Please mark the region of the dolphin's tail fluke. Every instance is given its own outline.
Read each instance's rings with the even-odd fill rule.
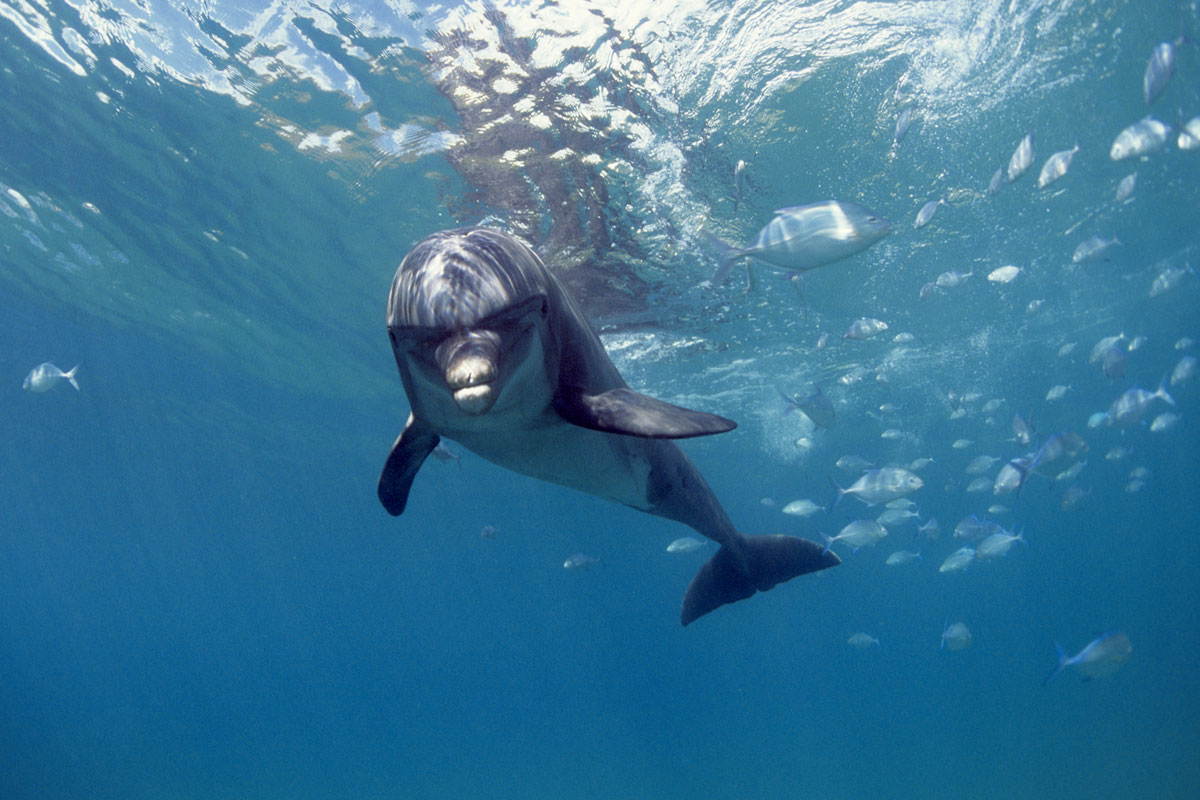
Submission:
[[[766,591],[797,576],[835,566],[841,562],[837,555],[806,539],[781,535],[771,535],[747,537],[740,536],[723,544],[716,554],[700,568],[689,586],[684,598],[681,613],[681,621],[684,626],[723,605],[745,599],[760,591]]]

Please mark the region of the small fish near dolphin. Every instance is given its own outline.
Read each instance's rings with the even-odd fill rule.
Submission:
[[[722,283],[740,259],[750,257],[789,273],[799,273],[842,260],[869,248],[887,234],[890,226],[888,221],[869,209],[853,203],[830,200],[811,204],[782,208],[775,211],[775,216],[758,234],[755,239],[744,247],[735,247],[711,234],[703,233],[704,238],[718,253],[720,264],[710,280],[714,285]]]
[[[52,389],[62,382],[67,382],[79,392],[80,388],[75,376],[79,368],[79,364],[65,372],[52,363],[45,362],[36,366],[28,373],[23,382],[23,390],[35,392],[45,392]]]
[[[1056,643],[1058,664],[1054,671],[1044,680],[1043,685],[1047,685],[1067,667],[1074,667],[1083,677],[1085,681],[1107,676],[1116,671],[1124,662],[1132,651],[1132,646],[1126,634],[1122,632],[1108,632],[1099,636],[1087,645],[1077,654],[1070,656]]]
[[[810,394],[803,398],[789,396],[780,389],[775,388],[787,405],[784,412],[784,416],[789,415],[792,410],[799,410],[819,428],[831,429],[836,423],[836,412],[832,402],[814,383],[814,391]]]
[[[837,565],[841,559],[810,540],[782,535],[745,536],[736,530],[702,476],[671,439],[726,433],[736,424],[719,416],[678,407],[633,391],[623,379],[575,302],[532,250],[510,234],[481,226],[438,232],[419,242],[399,265],[388,296],[387,325],[393,352],[412,412],[388,456],[378,483],[379,500],[391,515],[403,514],[415,474],[444,436],[502,467],[686,524],[721,546],[693,577],[682,602],[681,621],[684,626],[707,613],[801,575]]]

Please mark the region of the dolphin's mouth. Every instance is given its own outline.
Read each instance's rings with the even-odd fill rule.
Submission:
[[[443,371],[443,376],[456,404],[464,412],[473,415],[480,415],[489,411],[497,399],[498,387],[500,348],[500,337],[492,331],[471,331],[451,337],[437,347],[437,360]]]
[[[489,411],[495,402],[495,393],[491,384],[484,384],[476,386],[462,388],[453,392],[453,400],[459,408],[466,413],[477,416]]]

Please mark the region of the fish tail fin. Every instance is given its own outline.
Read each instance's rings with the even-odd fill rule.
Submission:
[[[681,622],[684,626],[723,605],[745,599],[760,591],[766,591],[797,576],[829,568],[840,563],[838,556],[803,538],[781,535],[745,536],[735,533],[696,573],[685,594],[681,610]]]
[[[1009,465],[1014,467],[1019,473],[1020,477],[1017,485],[1015,491],[1018,498],[1033,468],[1037,465],[1032,462],[1028,465],[1023,465],[1019,463],[1015,459],[1009,462]]]
[[[786,417],[790,415],[793,410],[798,407],[796,402],[779,388],[775,387],[778,393],[786,404],[786,406],[782,416]]]
[[[944,622],[943,632],[941,638],[940,649],[944,649],[945,647],[946,634],[949,628],[949,622],[947,618]]]
[[[826,544],[822,550],[822,553],[828,553],[835,538],[823,532],[822,531],[819,535],[823,538]]]
[[[846,490],[839,486],[831,476],[828,479],[836,492],[834,497],[827,508],[827,512],[832,512],[845,494]]]
[[[712,234],[701,230],[701,236],[709,246],[716,250],[718,255],[719,265],[710,280],[714,285],[718,285],[725,280],[738,260],[744,255],[743,251],[731,245]]]
[[[1166,390],[1168,377],[1165,374],[1160,381],[1159,387],[1156,392],[1156,396],[1163,400],[1172,406],[1176,406],[1176,403],[1174,399]]]
[[[76,364],[72,369],[65,373],[64,376],[77,391],[80,391],[80,387],[75,377],[80,365],[81,364]]]
[[[1055,677],[1065,669],[1069,662],[1069,658],[1060,645],[1056,641],[1055,645],[1058,662],[1056,667],[1043,682],[1044,686],[1049,684]]]

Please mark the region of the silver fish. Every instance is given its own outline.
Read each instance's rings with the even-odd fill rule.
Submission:
[[[854,634],[847,639],[847,644],[858,649],[866,649],[872,646],[880,646],[879,640],[866,633],[860,632]]]
[[[753,242],[740,248],[729,245],[713,235],[705,233],[704,238],[718,251],[720,263],[711,280],[713,284],[720,284],[740,259],[750,257],[789,272],[802,272],[842,260],[867,249],[885,236],[890,228],[888,221],[869,209],[853,203],[831,200],[807,205],[782,208],[775,211],[775,216],[759,233]]]
[[[707,543],[692,537],[685,536],[672,541],[667,547],[665,552],[674,553],[691,553],[705,548]]]
[[[967,279],[973,275],[973,271],[966,273],[962,273],[955,271],[947,271],[940,274],[935,281],[936,286],[943,288],[955,288],[965,283]]]
[[[1012,459],[1000,469],[993,483],[993,494],[998,495],[1014,491],[1023,485],[1027,471],[1024,459]]]
[[[1110,151],[1110,158],[1115,161],[1142,156],[1161,148],[1168,138],[1171,128],[1164,123],[1150,117],[1146,117],[1121,131],[1114,141]]]
[[[1069,170],[1074,154],[1080,150],[1077,142],[1072,149],[1056,152],[1045,162],[1040,173],[1038,181],[1038,187],[1043,188],[1060,178]]]
[[[593,565],[604,563],[598,557],[594,557],[583,553],[577,553],[567,558],[562,567],[570,571],[589,569]]]
[[[940,526],[935,516],[918,526],[917,533],[925,536],[927,539],[936,541],[940,536]]]
[[[461,470],[461,454],[456,453],[446,446],[445,442],[439,442],[431,453],[431,455],[440,461],[445,462],[456,461]]]
[[[1188,355],[1184,355],[1176,365],[1170,377],[1170,385],[1173,386],[1191,379],[1195,375],[1197,368],[1197,360],[1194,356]]]
[[[894,145],[898,145],[905,136],[909,129],[913,120],[914,106],[910,104],[902,109],[897,120],[894,136]]]
[[[1032,134],[1027,134],[1022,140],[1010,158],[1007,170],[1007,179],[1010,183],[1021,176],[1029,167],[1032,163],[1033,157],[1033,139]]]
[[[1016,443],[1023,445],[1028,445],[1032,441],[1033,427],[1018,413],[1014,413],[1014,416],[1011,427]]]
[[[1072,387],[1068,385],[1057,384],[1049,389],[1045,397],[1045,401],[1052,402],[1062,399]]]
[[[918,552],[902,550],[896,551],[889,555],[885,562],[886,566],[897,566],[906,564],[918,560],[922,560],[922,555]]]
[[[1126,351],[1122,343],[1117,342],[1103,353],[1101,360],[1101,366],[1103,374],[1110,379],[1116,380],[1122,378],[1124,373],[1126,358]]]
[[[885,527],[885,528],[894,527],[903,523],[910,519],[915,519],[919,521],[919,514],[913,510],[896,508],[888,508],[876,518],[876,522]]]
[[[841,469],[851,472],[863,472],[873,468],[874,464],[862,457],[857,455],[844,455],[835,461],[835,466]]]
[[[883,331],[888,329],[888,324],[878,319],[863,317],[853,321],[841,338],[846,339],[862,340],[869,338]]]
[[[79,365],[66,372],[49,362],[45,362],[33,368],[24,379],[22,389],[35,392],[45,392],[52,389],[64,380],[68,382],[79,392],[80,387],[75,378]]]
[[[978,493],[987,491],[993,487],[993,481],[985,476],[980,476],[970,482],[964,490],[968,493]]]
[[[1175,48],[1173,42],[1165,41],[1159,43],[1155,46],[1147,63],[1143,80],[1144,99],[1147,105],[1153,104],[1166,88],[1174,72]]]
[[[888,535],[886,529],[874,520],[855,520],[844,527],[837,535],[832,537],[824,533],[820,533],[826,544],[825,549],[826,553],[836,541],[850,546],[856,550],[861,547],[872,546]]]
[[[1167,267],[1155,278],[1149,291],[1149,297],[1153,298],[1172,290],[1179,284],[1186,275],[1190,273],[1194,274],[1194,270],[1189,263],[1182,267]]]
[[[1136,187],[1137,175],[1136,171],[1124,177],[1118,184],[1115,195],[1116,202],[1123,203],[1131,197]]]
[[[744,179],[744,173],[746,166],[746,161],[739,159],[734,170],[734,213],[738,211],[742,198]]]
[[[1016,542],[1025,543],[1023,532],[1013,535],[1002,530],[990,534],[977,544],[975,549],[976,553],[975,557],[977,560],[994,559],[1004,557]]]
[[[1118,345],[1126,338],[1123,332],[1115,336],[1107,336],[1098,341],[1093,347],[1089,355],[1088,363],[1093,364],[1102,361],[1105,353],[1113,347]]]
[[[1060,503],[1060,508],[1065,511],[1071,510],[1075,507],[1086,497],[1092,493],[1092,489],[1076,486],[1070,486],[1064,493]]]
[[[823,509],[823,507],[815,503],[809,499],[802,499],[788,502],[782,509],[782,513],[806,518]]]
[[[867,471],[850,488],[843,489],[830,479],[837,493],[830,507],[835,507],[844,495],[852,494],[869,506],[884,503],[909,494],[922,488],[924,484],[921,478],[906,469],[895,467],[886,467]]]
[[[1124,446],[1118,445],[1113,447],[1105,454],[1105,459],[1109,461],[1117,461],[1125,459],[1132,454],[1131,449]]]
[[[974,549],[970,547],[962,547],[947,557],[939,568],[939,573],[947,573],[959,571],[968,567],[975,559],[976,554]]]
[[[953,533],[953,538],[965,539],[971,541],[981,538],[984,534],[986,523],[974,515],[969,515],[960,520],[955,527]]]
[[[776,389],[788,405],[784,413],[786,417],[794,408],[800,410],[819,427],[830,429],[836,424],[836,413],[832,402],[824,395],[819,387],[814,385],[814,392],[802,399],[795,399]]]
[[[1122,244],[1115,236],[1110,239],[1104,239],[1098,236],[1092,236],[1080,243],[1076,248],[1072,257],[1072,262],[1077,264],[1106,258],[1106,254],[1111,247]]]
[[[1022,268],[1014,265],[1007,265],[992,270],[987,276],[987,280],[991,282],[1005,284],[1010,282],[1015,279],[1022,270]]]
[[[1081,460],[1076,462],[1066,469],[1057,474],[1054,479],[1055,483],[1060,483],[1073,481],[1080,474],[1087,464],[1086,460]]]
[[[1165,432],[1171,430],[1178,423],[1180,419],[1179,415],[1169,412],[1164,412],[1156,416],[1150,425],[1150,431],[1157,433]]]
[[[946,202],[943,198],[936,200],[927,202],[919,211],[914,222],[914,228],[918,229],[929,223],[932,219],[939,206]]]
[[[1138,388],[1131,388],[1116,399],[1112,404],[1107,414],[1107,424],[1114,427],[1122,427],[1134,424],[1140,421],[1154,400],[1162,400],[1172,406],[1176,405],[1175,400],[1166,392],[1165,377],[1155,392],[1151,392]]]
[[[964,623],[960,622],[951,623],[947,623],[944,628],[941,639],[941,648],[953,651],[963,650],[971,646],[972,640],[972,634]]]
[[[1004,168],[998,168],[988,183],[987,194],[990,196],[995,195],[1003,186],[1005,174]]]
[[[1084,675],[1085,680],[1103,677],[1113,673],[1120,667],[1132,652],[1132,647],[1127,635],[1122,632],[1110,632],[1099,636],[1074,656],[1068,656],[1056,642],[1058,664],[1056,668],[1044,681],[1045,686],[1067,667],[1074,667]]]
[[[1180,150],[1192,150],[1200,148],[1200,116],[1196,116],[1191,119],[1182,125],[1177,140],[1177,145]]]
[[[965,471],[966,475],[979,475],[987,471],[991,468],[992,464],[1000,459],[989,455],[980,455],[973,458],[966,466]]]

